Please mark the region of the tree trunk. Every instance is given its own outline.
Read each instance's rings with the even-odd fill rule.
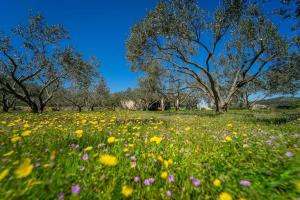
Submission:
[[[39,113],[39,109],[36,103],[32,102],[30,108],[31,106],[31,112],[34,113]]]
[[[175,110],[178,111],[179,109],[179,100],[180,99],[176,98],[175,105]]]
[[[82,112],[82,107],[81,106],[77,106],[79,112]]]
[[[6,95],[5,92],[2,96],[2,106],[3,104],[2,108],[3,112],[8,112],[9,110],[9,103]]]
[[[161,98],[161,111],[164,111],[165,109],[165,103],[164,98]]]
[[[90,106],[90,110],[93,111],[94,111],[94,106]]]

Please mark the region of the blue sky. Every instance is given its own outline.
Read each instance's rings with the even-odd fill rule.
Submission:
[[[126,53],[125,42],[129,34],[130,29],[134,23],[145,16],[146,12],[155,6],[157,0],[111,0],[107,1],[101,0],[1,0],[0,15],[0,30],[5,32],[17,24],[26,22],[30,10],[41,12],[45,16],[49,23],[58,24],[63,24],[70,33],[71,37],[70,44],[74,45],[75,48],[86,56],[91,55],[96,56],[100,59],[101,65],[99,69],[106,80],[108,85],[112,92],[123,90],[136,86],[139,74],[130,71],[130,67],[125,56]],[[199,0],[200,5],[205,9],[212,11],[215,6],[218,5],[219,0]]]
[[[0,30],[6,32],[19,23],[25,23],[27,19],[30,10],[41,12],[46,18],[49,23],[58,24],[63,24],[71,35],[71,39],[70,43],[78,50],[86,55],[92,55],[96,56],[100,59],[101,65],[99,69],[105,78],[109,87],[112,92],[123,90],[129,87],[135,87],[137,83],[138,74],[130,71],[130,67],[125,57],[126,51],[125,42],[129,34],[129,31],[133,24],[144,16],[149,10],[155,6],[157,0],[111,0],[107,1],[101,0],[1,0],[0,13]],[[219,1],[205,1],[204,8],[210,8]]]

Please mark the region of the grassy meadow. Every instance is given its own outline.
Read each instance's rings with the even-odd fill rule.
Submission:
[[[217,115],[212,112],[194,112],[190,111],[172,112],[140,112],[130,111],[75,113],[77,112],[52,112],[41,114],[17,113],[0,114],[0,199],[162,199],[218,199],[223,200],[240,199],[296,199],[300,197],[300,119],[297,110],[285,111],[280,111],[233,111],[223,114]]]

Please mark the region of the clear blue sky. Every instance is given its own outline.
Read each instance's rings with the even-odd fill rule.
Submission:
[[[78,50],[86,55],[93,55],[98,57],[101,63],[100,70],[106,80],[111,91],[114,92],[127,89],[129,87],[135,87],[137,83],[138,74],[130,71],[130,67],[125,57],[126,51],[125,42],[129,34],[129,31],[133,24],[144,16],[149,10],[155,6],[157,0],[65,0],[0,0],[0,30],[7,31],[12,27],[20,23],[25,23],[27,19],[30,10],[41,12],[45,16],[49,23],[58,24],[63,24],[70,33],[71,37],[70,43]],[[219,0],[199,0],[200,5],[205,9],[212,11],[218,4]]]
[[[126,60],[125,55],[126,53],[125,42],[129,34],[129,31],[133,24],[144,16],[149,10],[155,6],[157,0],[66,0],[0,0],[0,30],[7,31],[14,26],[20,23],[25,23],[27,19],[30,10],[41,12],[46,18],[49,23],[59,24],[63,24],[70,33],[72,38],[70,42],[78,50],[87,55],[92,55],[96,56],[100,59],[101,65],[99,69],[105,78],[110,89],[113,92],[127,89],[129,87],[135,87],[137,83],[138,74],[130,71],[129,64]],[[205,1],[206,8],[210,7],[218,1],[214,0],[216,2],[210,1]]]

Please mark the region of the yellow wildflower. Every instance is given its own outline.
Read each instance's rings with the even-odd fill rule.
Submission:
[[[226,136],[225,139],[226,142],[232,141],[232,138],[230,136]]]
[[[226,192],[222,192],[219,196],[219,200],[232,200],[232,198],[230,194]]]
[[[99,162],[104,165],[109,166],[114,166],[118,164],[118,159],[114,156],[106,154],[104,155],[103,155],[99,158]]]
[[[122,194],[126,197],[127,197],[131,196],[133,192],[133,188],[131,186],[125,185],[122,187]]]
[[[160,137],[155,136],[151,138],[150,137],[150,142],[156,142],[154,143],[159,144],[162,140],[162,138]]]
[[[75,133],[76,137],[81,138],[83,133],[83,130],[76,130]]]
[[[232,128],[234,126],[230,123],[228,124],[227,125],[228,128]]]
[[[31,134],[31,130],[27,130],[25,131],[21,134],[23,137],[29,136]]]
[[[187,132],[191,130],[191,128],[190,127],[186,127],[185,130],[186,132],[187,130]]]
[[[3,170],[0,174],[0,181],[2,181],[9,173],[9,169],[7,169]]]
[[[33,167],[32,163],[31,165],[31,160],[28,158],[26,158],[23,162],[15,171],[15,173],[17,178],[21,178],[26,177],[31,174]]]
[[[161,178],[163,179],[167,179],[168,175],[168,172],[167,171],[163,171],[161,174]]]
[[[89,146],[85,148],[84,151],[90,151],[94,148],[91,146]]]
[[[114,137],[112,136],[108,138],[107,141],[109,144],[116,142],[118,140]]]
[[[220,187],[221,183],[222,182],[218,179],[215,179],[213,183],[214,186],[219,187]]]
[[[13,150],[5,154],[3,154],[3,157],[7,157],[13,154],[15,152]]]
[[[15,135],[11,138],[11,142],[14,143],[15,143],[21,140],[21,137],[17,135]]]

